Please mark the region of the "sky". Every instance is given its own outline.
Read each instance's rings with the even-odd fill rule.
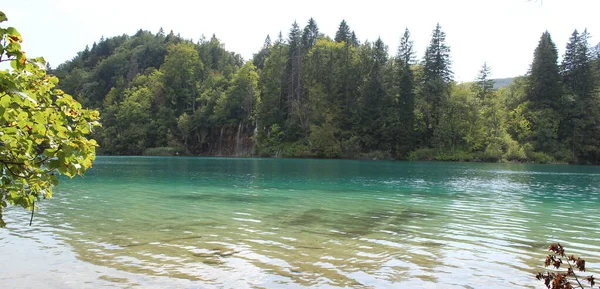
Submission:
[[[379,36],[388,45],[390,54],[394,55],[405,27],[410,30],[417,52],[417,58],[422,59],[433,30],[438,22],[447,36],[446,40],[451,49],[452,68],[457,81],[473,81],[485,61],[492,68],[492,78],[512,77],[526,74],[532,60],[534,50],[542,33],[548,29],[562,57],[567,42],[573,31],[587,28],[592,37],[589,41],[594,45],[600,42],[599,0],[439,0],[383,1],[379,0],[347,1],[310,0],[292,1],[262,0],[164,1],[110,0],[94,1],[72,0],[20,0],[4,2],[0,8],[10,20],[0,25],[15,27],[24,36],[23,49],[29,57],[42,56],[54,67],[73,58],[77,53],[100,39],[125,34],[131,35],[140,29],[156,32],[162,27],[167,33],[171,30],[185,38],[196,41],[203,35],[208,39],[214,33],[227,49],[240,54],[247,60],[262,47],[268,33],[274,40],[281,30],[285,38],[294,20],[304,27],[311,16],[315,19],[321,33],[333,37],[340,23],[344,18],[361,42],[376,40]]]

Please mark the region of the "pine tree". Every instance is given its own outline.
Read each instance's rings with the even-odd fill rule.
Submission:
[[[363,146],[367,151],[379,149],[384,149],[382,141],[382,135],[385,129],[385,123],[386,117],[385,112],[385,108],[389,107],[388,100],[383,85],[383,68],[387,61],[387,47],[379,37],[369,50],[369,58],[372,59],[371,69],[368,73],[367,79],[360,104],[361,127],[362,127],[361,135]]]
[[[538,45],[534,53],[534,57],[529,74],[527,90],[527,98],[530,104],[528,111],[532,134],[530,141],[534,142],[536,150],[547,153],[554,153],[558,148],[558,132],[561,119],[560,106],[560,99],[562,92],[560,81],[559,67],[557,63],[558,53],[556,47],[551,38],[550,34],[547,31],[542,34]]]
[[[301,89],[300,84],[301,84],[302,44],[302,38],[300,30],[297,22],[294,22],[290,31],[288,39],[289,48],[288,53],[288,60],[289,80],[290,84],[289,86],[288,97],[290,101],[299,101],[301,93]]]
[[[314,19],[310,18],[307,25],[305,27],[303,31],[302,38],[302,43],[304,52],[307,53],[309,49],[313,47],[315,44],[318,38],[319,34],[319,30],[317,25]]]
[[[291,140],[295,140],[304,136],[309,125],[306,113],[304,107],[306,103],[303,98],[302,76],[303,64],[303,55],[302,34],[298,24],[294,21],[288,37],[288,43],[289,47],[287,68],[288,94],[286,110],[288,122],[287,123],[287,133],[286,137]]]
[[[474,116],[474,122],[481,122],[483,129],[476,129],[477,123],[471,123],[469,130],[474,137],[472,138],[475,143],[481,143],[481,148],[492,149],[496,148],[502,145],[502,141],[501,137],[505,132],[502,126],[502,112],[499,101],[495,98],[494,81],[491,77],[491,69],[485,62],[481,68],[476,79],[471,88],[474,93],[477,100],[472,104],[476,109]],[[485,138],[477,137],[482,131]]]
[[[547,31],[542,34],[538,45],[534,53],[534,58],[529,73],[528,94],[528,98],[536,108],[558,108],[559,104],[559,99],[561,94],[559,68],[557,64],[558,53],[556,46],[552,40],[549,32]]]
[[[356,48],[357,47],[361,44],[360,43],[354,31],[352,31],[351,36],[351,42],[352,46]]]
[[[398,48],[398,52],[397,59],[401,61],[401,65],[408,67],[415,63],[415,58],[414,43],[410,37],[411,35],[409,29],[405,27],[405,31],[400,41],[400,44]]]
[[[480,70],[476,80],[474,84],[473,89],[476,95],[480,100],[484,101],[488,99],[493,89],[494,85],[494,81],[488,77],[491,75],[491,69],[485,62]]]
[[[263,68],[266,60],[269,57],[272,46],[270,35],[267,35],[265,40],[263,46],[259,52],[253,55],[253,63],[256,67],[259,70]]]
[[[562,77],[562,81],[567,91],[579,97],[584,98],[589,97],[593,91],[594,86],[593,82],[594,80],[592,72],[592,56],[588,41],[589,35],[586,29],[583,33],[579,34],[576,29],[569,40],[560,68],[560,72]]]
[[[565,91],[568,93],[568,97],[563,97],[560,108],[560,112],[563,120],[559,128],[559,139],[564,143],[569,143],[573,159],[578,159],[583,160],[589,157],[588,148],[593,147],[598,141],[597,137],[598,133],[595,124],[597,118],[598,108],[598,102],[593,100],[593,93],[595,89],[595,81],[593,73],[592,64],[593,55],[589,46],[588,40],[589,36],[587,30],[580,34],[575,30],[567,43],[566,50],[560,68],[560,72]]]
[[[414,75],[411,67],[414,63],[415,59],[414,44],[410,37],[410,33],[407,27],[400,41],[396,58],[396,71],[399,97],[397,101],[398,105],[395,113],[399,116],[395,118],[398,122],[398,127],[399,131],[396,137],[397,150],[396,154],[401,158],[406,157],[407,153],[414,149],[415,144],[414,127],[414,104],[415,100],[414,85]]]
[[[334,40],[337,42],[345,42],[350,45],[349,41],[352,37],[352,33],[351,33],[350,29],[345,20],[342,20],[336,33]]]
[[[271,49],[269,57],[265,62],[264,67],[260,72],[259,86],[260,94],[260,101],[257,110],[258,114],[259,136],[264,136],[270,134],[272,125],[283,126],[286,98],[287,93],[285,89],[287,81],[283,80],[285,74],[288,52],[288,46],[278,40]],[[261,138],[259,142],[264,141]]]
[[[560,72],[563,78],[563,82],[567,87],[571,86],[571,78],[574,71],[576,70],[574,66],[576,61],[576,57],[577,49],[579,42],[579,34],[576,29],[572,34],[567,44],[565,54],[563,55],[563,59],[560,68]]]
[[[426,49],[425,57],[423,65],[423,78],[422,96],[425,104],[423,110],[426,134],[424,137],[426,144],[433,136],[434,132],[438,125],[441,118],[442,111],[442,107],[449,94],[449,86],[452,81],[453,72],[451,71],[450,50],[449,46],[445,42],[446,34],[442,31],[439,22],[432,33],[430,45]]]
[[[430,44],[427,49],[426,52],[424,67],[424,72],[426,80],[431,80],[439,78],[445,83],[447,84],[451,82],[453,78],[453,73],[451,69],[450,49],[445,42],[446,34],[442,31],[439,23],[438,23],[432,34],[432,38]]]

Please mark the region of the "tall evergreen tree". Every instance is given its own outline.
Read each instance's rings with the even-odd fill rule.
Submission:
[[[485,148],[489,151],[501,146],[502,138],[505,132],[502,126],[502,113],[499,108],[500,104],[496,97],[494,86],[495,82],[491,77],[491,69],[485,62],[481,68],[476,79],[471,87],[476,99],[473,103],[477,110],[474,117],[475,121],[479,121],[482,126],[481,130],[477,128],[475,123],[472,123],[469,131],[475,136],[479,133],[483,133],[484,137],[481,141],[481,148]],[[473,141],[477,140],[477,137],[473,137]],[[471,147],[477,147],[475,145]]]
[[[446,34],[442,31],[439,22],[432,33],[431,44],[427,47],[424,64],[424,73],[426,80],[440,79],[447,84],[451,82],[453,78],[453,73],[451,69],[450,48],[445,42]]]
[[[297,23],[298,22],[294,22],[290,30],[288,40],[289,49],[288,52],[288,56],[289,86],[288,97],[290,102],[299,100],[301,93],[301,85],[302,43],[302,34]]]
[[[494,85],[494,80],[490,79],[491,71],[490,67],[485,62],[480,70],[476,80],[474,84],[473,89],[476,95],[480,100],[484,101],[488,98],[493,89]]]
[[[423,83],[422,91],[424,103],[423,112],[426,129],[424,139],[428,142],[433,136],[434,132],[438,125],[441,118],[442,111],[442,107],[449,94],[449,86],[452,81],[453,73],[451,69],[450,48],[445,42],[446,34],[442,31],[439,22],[432,33],[431,44],[427,47],[423,64]]]
[[[562,77],[562,81],[568,93],[572,93],[577,96],[582,98],[589,97],[593,91],[594,86],[593,82],[594,80],[592,72],[592,56],[588,41],[589,35],[586,29],[583,33],[579,34],[577,30],[574,31],[566,47],[566,49],[560,68],[560,73]]]
[[[319,30],[315,20],[311,17],[308,22],[303,31],[302,38],[302,44],[304,52],[307,53],[309,49],[313,47],[315,44],[318,38],[319,34]]]
[[[595,87],[595,80],[593,72],[593,55],[589,46],[588,40],[589,36],[587,30],[580,34],[575,30],[567,43],[566,50],[560,68],[563,84],[568,97],[563,97],[560,108],[560,112],[563,119],[560,125],[559,132],[559,139],[564,143],[569,143],[573,159],[578,159],[582,161],[590,158],[590,147],[594,147],[600,140],[598,136],[598,130],[595,125],[598,114],[598,102],[593,99]],[[592,153],[594,159],[596,153]]]
[[[302,33],[296,21],[292,25],[288,38],[288,60],[287,67],[288,95],[286,108],[287,120],[287,132],[286,137],[290,140],[296,140],[299,138],[304,137],[309,124],[306,114],[305,114],[302,83],[303,57]]]
[[[397,59],[401,61],[401,65],[408,67],[415,63],[415,59],[414,42],[412,41],[410,31],[406,27],[404,33],[400,41],[400,44],[398,48],[398,52]]]
[[[351,44],[349,42],[352,38],[352,34],[349,27],[346,22],[345,20],[342,20],[336,33],[334,40],[337,42],[346,42],[347,44]]]
[[[396,73],[397,77],[395,81],[398,87],[398,96],[395,114],[398,116],[394,118],[397,122],[398,132],[396,138],[396,154],[401,158],[406,157],[407,153],[413,150],[416,142],[414,132],[414,116],[415,96],[414,77],[412,69],[415,59],[414,44],[410,36],[410,32],[407,27],[400,41],[396,58]]]
[[[357,47],[361,44],[360,43],[354,31],[352,31],[351,36],[351,45],[356,48]]]
[[[258,69],[262,69],[267,58],[269,57],[271,48],[272,46],[271,39],[269,35],[267,35],[265,40],[263,46],[259,52],[253,55],[253,63],[256,67]]]
[[[274,126],[281,128],[283,127],[286,98],[287,93],[285,89],[287,81],[283,78],[286,72],[286,67],[288,52],[288,46],[278,40],[273,46],[269,57],[265,62],[264,67],[260,72],[259,84],[260,98],[257,109],[257,121],[259,129],[257,139],[259,145],[263,146],[268,137],[271,133]]]
[[[547,153],[554,153],[558,148],[558,129],[561,119],[561,115],[558,111],[560,104],[560,99],[562,92],[560,81],[559,67],[557,63],[558,53],[555,45],[551,38],[550,33],[547,31],[542,34],[538,45],[534,53],[534,57],[529,74],[527,92],[527,100],[529,100],[530,106],[528,115],[531,126],[532,134],[530,140],[534,143],[537,150]]]
[[[387,53],[387,47],[379,37],[369,50],[369,56],[372,60],[371,67],[368,73],[367,80],[363,92],[360,104],[361,120],[361,136],[364,149],[368,150],[385,149],[384,144],[380,142],[385,125],[386,117],[385,112],[385,108],[389,107],[389,103],[383,85],[383,68],[386,63],[388,58]]]
[[[534,106],[541,108],[545,107],[556,108],[558,107],[561,94],[559,68],[557,64],[558,54],[556,46],[552,40],[549,32],[545,31],[542,35],[534,54],[534,58],[530,69],[529,76],[528,91],[527,96]]]

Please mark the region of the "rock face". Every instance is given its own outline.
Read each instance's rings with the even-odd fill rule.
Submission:
[[[196,147],[192,153],[198,155],[221,156],[248,156],[252,154],[255,145],[253,137],[254,135],[254,127],[240,123],[236,125],[228,125],[221,127],[217,139],[212,141],[207,139]]]

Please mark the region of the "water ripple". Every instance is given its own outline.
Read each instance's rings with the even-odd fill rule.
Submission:
[[[540,286],[531,275],[540,268],[549,243],[559,241],[572,253],[585,257],[589,271],[598,272],[600,268],[600,216],[596,205],[600,195],[600,169],[587,167],[375,162],[342,161],[165,158],[101,158],[85,179],[65,181],[57,190],[55,199],[41,204],[32,228],[24,225],[28,223],[28,213],[10,208],[6,215],[11,228],[0,231],[1,284],[51,288],[78,287],[173,288],[413,288],[536,288]],[[23,261],[24,254],[34,254],[36,266]],[[32,270],[49,273],[30,279]]]

